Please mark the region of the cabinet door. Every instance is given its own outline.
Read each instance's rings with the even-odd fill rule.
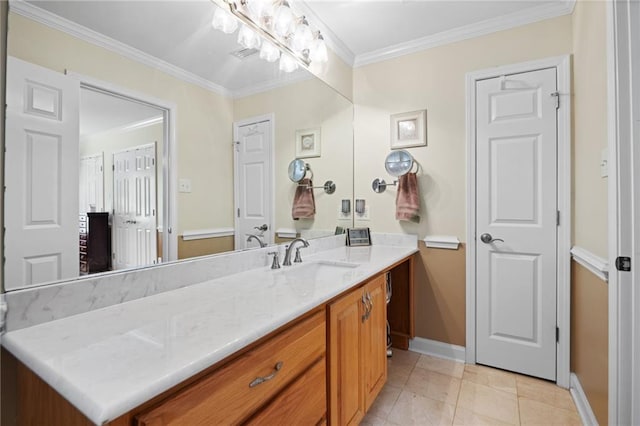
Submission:
[[[363,359],[365,406],[365,411],[367,411],[381,390],[385,383],[387,378],[387,364],[386,349],[387,345],[386,326],[386,282],[384,274],[369,282],[364,288],[365,295],[367,295],[370,301],[369,305],[370,313],[363,325],[363,331],[362,335],[363,345]]]
[[[342,425],[358,424],[364,415],[364,398],[362,382],[362,343],[361,336],[364,310],[362,306],[363,289],[357,289],[329,306],[329,366],[330,424],[335,426]]]

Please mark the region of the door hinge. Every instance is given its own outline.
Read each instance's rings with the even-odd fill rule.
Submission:
[[[557,210],[556,219],[556,225],[559,226],[560,224],[560,212],[561,211]]]
[[[631,258],[629,257],[617,257],[615,263],[616,269],[619,271],[631,271]]]
[[[552,92],[551,95],[555,100],[555,104],[556,104],[555,108],[558,109],[559,109],[560,104],[559,100],[560,98],[560,94],[557,90],[556,92]]]
[[[556,327],[556,342],[559,343],[560,330],[559,327]]]
[[[237,208],[237,217],[240,218],[240,208]]]
[[[115,171],[115,166],[116,165],[112,164],[112,171]]]

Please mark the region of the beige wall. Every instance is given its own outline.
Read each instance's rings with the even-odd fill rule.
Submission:
[[[356,221],[356,226],[368,226],[379,232],[402,232],[418,234],[420,239],[428,235],[453,235],[464,241],[466,230],[466,211],[465,74],[472,71],[571,53],[571,16],[564,16],[432,49],[355,69],[354,73],[355,135],[355,198],[365,198],[370,207],[371,221]],[[421,261],[416,263],[416,336],[465,346],[465,248],[456,251],[421,248]],[[411,111],[427,108],[428,146],[408,149],[423,168],[419,181],[422,197],[420,224],[395,221],[395,187],[381,194],[374,194],[370,183],[377,177],[391,180],[384,170],[384,159],[389,152],[390,114]]]
[[[588,270],[575,262],[572,262],[571,308],[571,371],[577,375],[591,407],[600,425],[606,425],[608,421],[608,291],[607,284]]]
[[[306,229],[325,230],[332,234],[336,226],[350,226],[351,220],[338,220],[338,207],[342,199],[352,199],[353,175],[353,105],[321,81],[314,78],[263,93],[239,99],[234,102],[234,119],[239,120],[268,113],[275,113],[275,177],[276,229],[283,228],[295,229],[299,232]],[[295,134],[298,129],[321,128],[321,156],[316,158],[304,158],[313,171],[315,186],[322,186],[326,180],[332,180],[336,185],[336,191],[332,194],[327,194],[321,189],[314,189],[316,208],[315,220],[303,219],[294,222],[291,216],[291,208],[295,192],[296,186],[288,177],[288,165],[295,157]]]
[[[573,180],[574,184],[573,207],[574,216],[573,227],[573,243],[603,257],[607,257],[607,179],[600,176],[601,150],[607,147],[607,113],[606,38],[606,2],[579,0],[576,5],[572,19],[573,31],[573,73],[574,113]]]
[[[356,221],[356,225],[370,226],[377,231],[417,233],[420,238],[432,234],[457,236],[461,241],[465,241],[466,205],[465,74],[471,71],[571,53],[571,16],[564,16],[435,48],[355,69],[354,74],[355,134],[355,198],[365,198],[370,206],[371,218],[369,222]],[[422,197],[422,221],[418,224],[401,223],[394,219],[396,189],[392,188],[381,194],[375,194],[371,189],[371,181],[377,177],[391,180],[384,170],[384,160],[389,151],[390,114],[412,111],[427,108],[427,122],[428,146],[408,149],[424,169],[419,180]]]
[[[179,235],[185,230],[202,229],[233,226],[233,185],[216,185],[216,192],[211,191],[213,182],[232,182],[232,150],[229,142],[232,138],[232,103],[230,99],[178,79],[112,52],[14,14],[10,14],[10,25],[8,54],[59,72],[67,70],[105,81],[173,103],[177,106],[176,131],[178,166],[178,177],[191,179],[192,192],[178,194],[178,229]]]
[[[448,250],[427,248],[421,243],[419,255],[416,259],[415,268],[415,307],[416,335],[424,338],[465,347],[466,333],[465,299],[466,295],[465,264],[466,246],[462,244],[458,250]]]
[[[608,254],[607,213],[607,179],[600,176],[601,150],[607,147],[606,7],[605,2],[578,0],[572,18],[573,40],[573,119],[574,144],[573,149],[573,243],[605,258]],[[571,371],[576,373],[599,423],[605,425],[608,421],[608,293],[607,284],[587,270],[574,262],[572,267],[571,302]]]
[[[233,250],[234,248],[234,236],[208,238],[192,240],[184,240],[181,235],[178,239],[178,259],[183,259],[221,253]]]
[[[328,49],[329,60],[323,64],[312,63],[309,70],[316,76],[328,84],[344,96],[351,101],[353,101],[353,69],[348,65],[330,49]]]

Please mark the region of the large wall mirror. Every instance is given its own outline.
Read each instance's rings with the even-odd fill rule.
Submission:
[[[262,61],[257,50],[243,49],[236,41],[237,35],[215,31],[210,24],[217,5],[207,0],[174,2],[134,1],[11,1],[8,30],[5,238],[5,287],[7,291],[133,268],[150,267],[165,262],[279,243],[298,236],[312,238],[330,235],[352,225],[353,183],[353,104],[303,68],[288,73],[280,70],[277,62]],[[288,179],[288,164],[298,157],[305,163],[306,177],[298,183]],[[326,191],[326,181],[332,181],[336,190]]]

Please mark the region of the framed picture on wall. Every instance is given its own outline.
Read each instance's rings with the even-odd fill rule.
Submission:
[[[296,130],[296,158],[301,158],[320,157],[321,151],[320,128],[314,128],[312,129]]]
[[[391,149],[398,149],[410,147],[427,146],[426,129],[426,110],[420,110],[411,112],[396,114],[391,115]]]

